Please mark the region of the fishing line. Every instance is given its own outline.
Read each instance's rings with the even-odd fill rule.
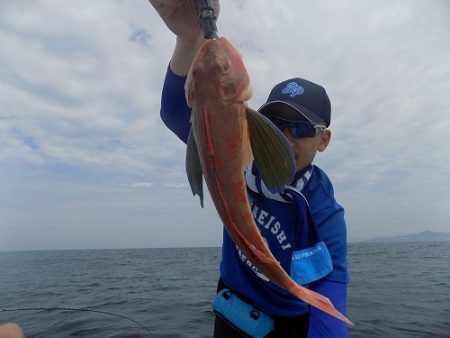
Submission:
[[[58,311],[91,312],[112,316],[122,318],[132,322],[136,324],[145,330],[151,335],[151,331],[147,327],[137,321],[123,315],[103,311],[95,310],[87,308],[81,308],[59,307],[30,307],[28,308],[14,308],[0,309],[0,312],[4,312],[25,311],[54,311],[54,310]]]

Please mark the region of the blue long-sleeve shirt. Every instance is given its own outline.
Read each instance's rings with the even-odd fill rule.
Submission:
[[[345,324],[321,311],[307,305],[275,285],[264,280],[246,259],[224,230],[223,239],[221,269],[221,278],[227,286],[242,294],[252,301],[255,306],[268,313],[279,316],[296,316],[309,311],[310,319],[309,337],[347,337],[348,333]],[[321,280],[311,283],[309,288],[330,298],[338,310],[345,313],[346,295],[348,278],[346,257],[347,253],[346,232],[346,226],[344,218],[344,210],[335,200],[332,184],[325,173],[318,166],[313,166],[312,175],[302,192],[308,201],[313,218],[320,236],[326,244],[332,258],[333,270]],[[275,257],[279,260],[285,270],[289,271],[296,240],[299,235],[294,227],[298,217],[298,206],[291,204],[285,204],[255,196],[252,202],[252,209],[255,220]],[[185,77],[178,76],[171,71],[169,67],[167,72],[162,94],[161,107],[161,117],[167,127],[173,131],[186,144],[190,128],[189,122],[191,111],[187,105],[184,92]],[[269,219],[276,219],[278,223],[267,224]]]

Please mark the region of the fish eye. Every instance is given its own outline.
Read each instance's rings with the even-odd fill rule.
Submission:
[[[222,72],[225,73],[230,69],[228,68],[230,68],[228,63],[226,62],[222,64]]]

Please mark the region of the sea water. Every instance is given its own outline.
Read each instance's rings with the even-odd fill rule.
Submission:
[[[82,250],[10,252],[0,252],[0,309],[44,307],[87,308],[119,315],[115,317],[101,313],[52,310],[0,312],[0,322],[13,321],[19,323],[23,328],[27,337],[90,337],[94,338],[121,337],[211,337],[214,318],[211,308],[219,274],[220,248],[177,248],[171,249]],[[349,245],[349,269],[351,276],[348,301],[348,316],[356,325],[350,329],[351,337],[450,337],[450,242],[423,242],[419,243],[355,243]]]

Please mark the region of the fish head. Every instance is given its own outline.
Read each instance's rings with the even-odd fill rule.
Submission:
[[[186,93],[189,106],[194,106],[199,96],[209,97],[213,97],[217,100],[229,104],[245,102],[251,98],[252,94],[249,77],[240,53],[225,37],[206,41],[202,46],[196,56],[191,67],[186,84]]]

